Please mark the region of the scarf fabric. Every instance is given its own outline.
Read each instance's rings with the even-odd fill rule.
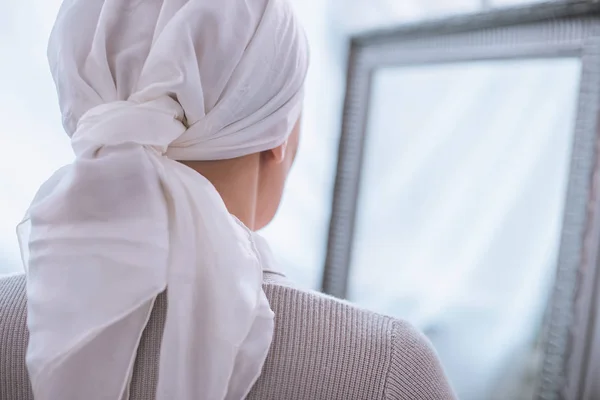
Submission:
[[[168,306],[159,362],[158,399],[244,399],[260,374],[272,339],[274,317],[262,288],[262,268],[272,268],[267,244],[229,214],[221,198],[207,179],[175,160],[211,160],[228,159],[271,149],[284,144],[300,115],[303,84],[309,62],[305,35],[286,0],[64,0],[49,42],[48,55],[59,98],[65,129],[71,138],[76,160],[55,173],[39,190],[18,230],[27,277],[29,344],[26,360],[36,400],[126,400],[139,341],[158,294],[167,291]]]

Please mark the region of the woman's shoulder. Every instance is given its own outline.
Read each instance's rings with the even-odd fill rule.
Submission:
[[[398,399],[413,398],[454,399],[453,394],[437,355],[428,339],[408,322],[363,309],[352,304],[317,292],[299,289],[284,281],[267,282],[264,287],[276,317],[275,337],[262,376],[251,394],[250,398],[323,399]]]
[[[372,312],[320,293],[297,289],[285,281],[265,280],[264,288],[276,316],[275,335],[262,375],[250,394],[249,399],[325,400],[380,399],[455,399],[434,349],[424,336],[407,322]],[[0,360],[0,371],[8,372],[7,379],[12,380],[25,391],[29,389],[24,360],[27,337],[26,323],[25,277],[20,275],[0,279],[0,333],[4,332],[0,350],[9,351],[12,357]],[[166,296],[161,295],[157,300],[149,325],[142,337],[132,384],[132,398],[150,398],[155,388],[162,324],[166,308]],[[26,393],[19,397],[30,398]]]

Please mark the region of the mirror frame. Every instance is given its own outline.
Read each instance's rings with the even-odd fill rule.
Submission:
[[[549,305],[549,317],[545,328],[544,353],[536,398],[577,400],[600,398],[600,310],[600,257],[600,4],[595,0],[571,0],[550,2],[408,25],[356,35],[350,39],[346,91],[326,260],[322,284],[323,292],[345,299],[347,291],[360,187],[373,72],[380,67],[409,66],[471,61],[537,58],[578,57],[583,62],[564,215],[555,280]]]

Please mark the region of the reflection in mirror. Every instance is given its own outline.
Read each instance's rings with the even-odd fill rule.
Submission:
[[[532,399],[539,366],[537,348],[543,329],[544,314],[555,272],[567,181],[581,67],[577,58],[535,60],[493,61],[381,69],[374,74],[349,290],[349,298],[364,306],[410,321],[427,334],[436,348],[459,397],[465,400],[500,399]]]

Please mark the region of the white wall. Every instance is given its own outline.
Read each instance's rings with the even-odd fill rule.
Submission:
[[[2,122],[0,130],[0,214],[0,274],[21,271],[21,265],[15,231],[15,227],[23,216],[38,187],[59,167],[71,160],[72,154],[67,136],[63,132],[53,83],[46,60],[46,42],[60,2],[56,0],[24,0],[19,2],[5,1],[0,3],[0,118]]]

